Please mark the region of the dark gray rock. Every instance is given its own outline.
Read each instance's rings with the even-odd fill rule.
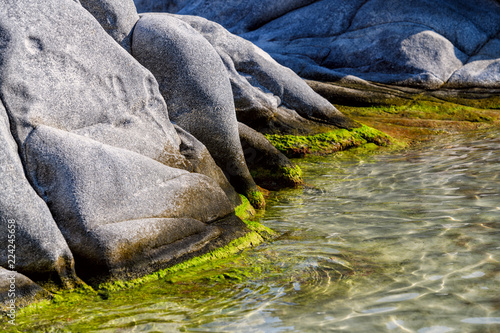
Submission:
[[[207,2],[199,0],[176,2],[176,6],[168,6],[174,1],[164,0],[149,1],[172,13],[201,16],[221,24],[229,30],[253,42],[281,63],[305,78],[324,81],[338,81],[350,75],[369,81],[428,89],[470,87],[499,88],[499,69],[497,63],[500,58],[500,52],[494,41],[500,32],[500,2],[493,0],[481,0],[473,2],[465,0],[412,0],[403,2],[396,0],[349,0],[283,1],[273,2],[256,0],[248,2],[233,0]],[[140,0],[136,0],[139,11],[143,10]]]
[[[246,166],[239,138],[236,118],[230,83],[221,59],[207,40],[189,25],[174,17],[164,14],[142,16],[134,29],[132,51],[136,59],[153,73],[158,81],[163,96],[167,104],[170,117],[173,122],[189,132],[205,145],[216,162],[225,173],[228,179],[238,192],[245,194],[258,190]]]
[[[166,1],[148,0],[133,0],[137,8],[140,8],[140,12],[144,13],[157,12],[176,12],[181,9],[184,5],[191,0],[170,0]]]
[[[17,309],[25,306],[37,301],[50,298],[51,294],[27,277],[17,272],[10,271],[0,267],[0,312],[3,312],[7,317],[7,321],[13,320],[15,323]]]
[[[301,74],[311,79],[336,81],[348,75],[352,75],[370,81],[436,89],[442,86],[454,72],[461,67],[467,56],[460,51],[448,40],[442,36],[419,25],[397,23],[380,26],[348,32],[330,42],[330,53],[321,60],[321,66],[326,69],[317,70],[317,66],[313,65],[302,69]],[[307,48],[309,43],[305,43],[294,47]],[[327,70],[332,67],[336,70]]]
[[[229,0],[214,0],[210,1],[196,0],[185,1],[181,0],[135,0],[139,12],[164,11],[181,14],[195,15],[202,16],[212,21],[223,23],[231,32],[239,34],[246,31],[253,30],[289,12],[310,4],[316,0],[296,0],[278,1],[256,0],[251,1]]]
[[[97,271],[111,272],[125,268],[131,271],[148,261],[165,262],[173,259],[158,249],[195,235],[192,244],[187,244],[176,250],[183,251],[204,243],[220,234],[220,230],[207,224],[233,213],[233,206],[215,181],[205,176],[169,167],[137,153],[103,144],[71,133],[44,126],[38,126],[27,139],[25,146],[28,172],[37,192],[47,203],[60,229],[76,258],[78,274],[86,275],[77,264],[92,264]]]
[[[98,21],[107,33],[111,36],[130,53],[131,37],[133,28],[139,19],[133,0],[80,0],[82,6],[88,10]]]
[[[3,247],[0,253],[0,265],[30,276],[34,279],[51,280],[65,287],[73,286],[79,280],[75,277],[73,256],[67,244],[53,219],[51,214],[45,203],[35,192],[26,178],[21,161],[18,154],[18,147],[10,132],[9,120],[2,104],[0,104],[0,241]]]

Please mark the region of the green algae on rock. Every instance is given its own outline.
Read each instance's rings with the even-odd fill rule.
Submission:
[[[410,100],[401,100],[401,104],[383,105],[376,105],[360,107],[350,106],[339,106],[340,110],[353,119],[375,128],[399,140],[409,143],[425,141],[436,135],[454,133],[496,127],[500,126],[500,110],[493,108],[486,108],[472,107],[439,100],[428,100],[426,96],[420,96]]]
[[[368,143],[373,143],[379,146],[389,146],[398,142],[389,136],[373,128],[364,125],[360,127],[350,130],[341,129],[319,134],[306,136],[294,135],[284,135],[274,134],[265,136],[271,141],[275,147],[289,157],[298,157],[313,154],[325,154],[348,149],[354,147],[358,147]]]
[[[250,191],[246,193],[245,194],[245,195],[252,206],[257,209],[261,209],[265,208],[265,200],[263,195],[261,191]]]
[[[190,284],[197,280],[216,282],[222,280],[240,281],[248,276],[248,272],[232,265],[236,254],[246,249],[259,245],[266,239],[276,237],[277,233],[257,222],[245,220],[244,222],[251,231],[222,248],[218,248],[206,254],[196,257],[159,271],[130,281],[119,280],[102,283],[94,289],[87,285],[74,290],[63,290],[54,294],[51,300],[45,300],[17,310],[17,315],[21,320],[20,327],[29,325],[32,316],[54,311],[60,313],[65,308],[73,308],[80,305],[105,300],[114,297],[114,293],[131,288],[138,288],[148,283],[161,280],[170,283],[176,283],[181,280],[185,283]],[[16,327],[5,326],[1,323],[0,328],[5,331],[17,331]],[[258,271],[259,267],[255,267],[251,270]],[[173,288],[177,290],[177,285],[173,284]],[[241,206],[249,205],[248,201]],[[61,328],[67,323],[61,323]],[[51,324],[51,328],[58,328]]]
[[[242,203],[238,206],[235,209],[235,215],[237,216],[244,221],[248,220],[252,218],[256,215],[256,211],[249,201],[246,197],[240,194],[240,196]]]
[[[270,169],[271,168],[256,167],[251,169],[251,173],[256,182],[263,185],[268,189],[272,190],[276,190],[287,187],[294,187],[299,186],[303,184],[303,174],[301,168],[297,165],[293,165],[287,166],[278,166],[274,168]]]

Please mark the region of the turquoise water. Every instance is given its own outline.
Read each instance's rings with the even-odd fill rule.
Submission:
[[[500,132],[463,136],[448,136],[419,149],[394,153],[348,154],[310,158],[300,161],[308,184],[305,188],[277,192],[269,201],[269,207],[261,222],[283,234],[279,239],[245,252],[226,267],[227,272],[236,267],[249,272],[244,279],[207,279],[194,286],[177,281],[161,281],[78,304],[56,316],[34,315],[31,319],[34,330],[116,332],[405,332],[432,333],[457,332],[500,332]]]

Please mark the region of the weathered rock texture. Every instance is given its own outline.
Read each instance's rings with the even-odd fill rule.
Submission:
[[[0,136],[0,220],[3,244],[7,245],[9,224],[16,223],[16,269],[35,281],[51,279],[65,287],[78,283],[74,268],[79,276],[91,278],[97,274],[110,274],[116,276],[131,276],[162,268],[170,262],[205,249],[212,243],[221,246],[249,230],[234,215],[233,204],[240,200],[201,143],[170,122],[166,104],[159,90],[157,80],[125,50],[127,31],[134,21],[134,12],[109,1],[82,1],[98,18],[101,9],[109,5],[120,15],[103,17],[110,22],[109,36],[92,15],[77,2],[70,0],[50,0],[42,2],[27,0],[1,0],[0,5]],[[0,266],[10,268],[6,252],[2,250]],[[114,25],[122,28],[115,34]]]
[[[25,276],[17,272],[4,269],[5,268],[0,267],[0,311],[8,316],[3,318],[8,321],[13,320],[15,323],[17,308],[21,307],[42,299],[50,298],[52,295]]]
[[[163,0],[135,0],[139,12],[155,9],[181,14],[198,15],[221,24],[229,30],[255,43],[281,63],[291,68],[302,77],[323,81],[337,81],[352,76],[370,81],[429,89],[482,87],[500,89],[500,2],[493,0],[481,0],[472,2],[464,0],[413,0],[407,1],[389,0],[290,0],[273,2],[262,0],[244,2],[237,0],[212,1],[192,0],[181,1]]]
[[[75,276],[73,256],[66,242],[52,217],[51,213],[41,198],[35,192],[25,176],[22,163],[18,153],[18,147],[11,135],[9,121],[4,107],[0,103],[0,227],[2,231],[0,235],[0,242],[4,245],[0,255],[0,265],[40,279],[47,280],[51,279],[66,286],[72,286],[77,280]]]
[[[168,106],[170,118],[178,125],[188,131],[205,144],[217,163],[224,171],[226,176],[238,191],[251,197],[257,188],[246,166],[238,136],[235,108],[237,119],[262,132],[271,133],[308,134],[339,127],[351,128],[359,125],[343,115],[326,100],[313,91],[306,83],[291,70],[280,65],[262,50],[250,42],[231,33],[218,24],[199,17],[170,15],[162,13],[145,13],[138,22],[129,12],[133,11],[133,0],[123,1],[115,5],[116,0],[87,0],[85,5],[110,35],[123,45],[123,41],[112,33],[123,30],[121,22],[129,22],[129,26],[133,26],[131,49],[125,47],[138,60],[153,73],[159,83],[160,90]],[[121,19],[109,20],[109,18],[121,17]],[[261,202],[252,202],[258,206]]]
[[[132,55],[142,64],[152,72],[158,81],[160,90],[167,104],[169,115],[173,122],[193,135],[205,145],[238,192],[247,194],[258,190],[247,168],[239,139],[235,109],[229,79],[221,59],[207,40],[189,25],[172,16],[164,15],[145,15],[138,22],[133,34]]]
[[[117,270],[153,262],[170,261],[171,257],[162,258],[164,247],[171,251],[171,244],[184,238],[200,234],[193,242],[201,246],[222,233],[216,228],[210,228],[207,224],[231,214],[234,208],[224,193],[213,180],[205,176],[170,167],[134,152],[110,146],[67,132],[40,125],[30,135],[25,144],[27,171],[38,193],[48,204],[77,261],[91,263],[95,271]],[[186,249],[179,248],[179,253]]]
[[[84,7],[95,17],[107,33],[112,37],[130,53],[131,38],[132,32],[135,25],[139,18],[135,7],[132,1],[100,0],[81,0],[80,3]]]
[[[319,123],[328,124],[343,128],[357,127],[357,125],[337,110],[333,105],[313,91],[301,78],[288,68],[279,64],[261,49],[250,42],[229,32],[220,25],[200,17],[176,15],[177,18],[187,23],[202,35],[215,49],[224,63],[230,78],[239,120],[261,131],[269,132],[300,131]]]

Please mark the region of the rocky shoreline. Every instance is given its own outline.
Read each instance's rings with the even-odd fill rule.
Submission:
[[[219,253],[231,254],[261,241],[273,232],[245,218],[245,212],[265,208],[265,191],[301,185],[302,173],[290,158],[311,154],[323,154],[359,146],[385,146],[402,142],[410,144],[436,134],[500,125],[500,51],[498,40],[500,5],[496,1],[482,0],[483,5],[466,15],[464,26],[484,27],[473,34],[479,39],[471,46],[458,37],[449,44],[434,32],[450,37],[445,26],[409,39],[400,38],[388,52],[405,52],[406,56],[381,54],[380,58],[405,62],[372,67],[358,63],[363,72],[341,73],[328,58],[333,50],[348,50],[362,54],[378,54],[376,49],[358,50],[340,43],[346,36],[326,40],[311,24],[305,24],[300,38],[278,24],[316,15],[318,6],[353,6],[339,1],[281,1],[262,22],[249,15],[237,24],[223,9],[238,2],[214,2],[204,14],[222,25],[197,16],[172,14],[197,14],[203,7],[196,1],[166,1],[163,8],[173,13],[143,13],[148,1],[88,0],[51,0],[41,3],[19,0],[3,4],[0,13],[0,154],[0,239],[4,246],[0,258],[0,296],[3,312],[51,297],[63,290],[96,288],[110,281],[129,281]],[[444,84],[432,70],[445,67],[464,83]],[[365,1],[356,9],[354,18],[374,18],[366,8],[376,8],[377,1]],[[376,42],[387,39],[385,26],[395,31],[394,23],[375,21]],[[315,46],[318,42],[332,50],[312,67],[310,55],[323,53]],[[403,80],[375,80],[380,75],[407,75]],[[255,10],[255,15],[270,9],[260,3],[244,10]],[[399,16],[416,18],[400,7],[394,7]],[[472,49],[462,59],[456,47]],[[420,14],[422,28],[429,8]],[[306,39],[314,44],[294,45]],[[220,9],[218,19],[209,16]],[[421,6],[424,1],[415,1],[412,6]],[[482,23],[476,17],[487,13]]]

